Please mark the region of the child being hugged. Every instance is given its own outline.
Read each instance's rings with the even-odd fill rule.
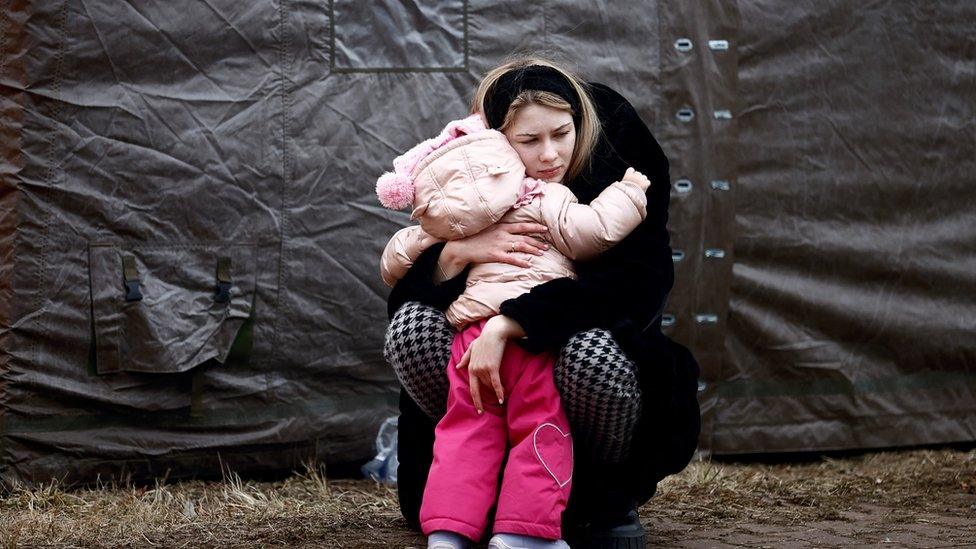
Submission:
[[[549,228],[542,237],[549,246],[541,255],[523,254],[531,265],[525,268],[505,263],[480,263],[471,265],[464,293],[446,309],[446,318],[458,331],[452,344],[451,359],[446,369],[450,384],[447,411],[435,429],[434,458],[425,490],[420,515],[422,531],[429,536],[429,547],[463,547],[484,535],[491,506],[497,506],[490,547],[568,547],[561,539],[561,516],[570,494],[573,460],[569,425],[553,380],[554,352],[531,354],[512,342],[507,343],[500,367],[501,386],[508,400],[472,394],[467,371],[456,367],[489,318],[498,314],[501,303],[551,279],[576,276],[572,262],[591,259],[625,238],[646,218],[648,178],[631,168],[588,205],[582,205],[565,185],[528,178],[520,157],[502,133],[487,128],[479,113],[451,123],[437,136],[418,145],[394,161],[395,172],[382,175],[377,184],[377,193],[383,206],[397,210],[413,204],[412,218],[421,223],[398,231],[385,248],[381,262],[382,280],[392,288],[425,249],[436,242],[466,238],[496,223],[539,223]],[[499,472],[507,449],[509,454],[499,489]]]

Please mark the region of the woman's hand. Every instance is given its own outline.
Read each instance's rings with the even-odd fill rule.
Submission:
[[[468,367],[469,383],[472,400],[479,414],[483,413],[484,409],[481,397],[481,386],[487,386],[492,387],[499,404],[503,404],[505,396],[500,377],[500,368],[505,347],[509,338],[516,337],[524,337],[525,332],[516,321],[501,315],[490,318],[479,335],[466,350],[456,368]]]
[[[448,277],[454,276],[470,263],[480,263],[501,262],[524,268],[530,266],[530,262],[520,257],[516,252],[540,255],[550,246],[539,238],[530,235],[548,233],[547,226],[536,223],[525,222],[521,223],[496,223],[476,234],[462,239],[449,241],[442,251],[439,265]]]

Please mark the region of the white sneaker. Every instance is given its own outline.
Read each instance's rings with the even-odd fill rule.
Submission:
[[[428,539],[427,549],[467,549],[471,547],[471,541],[463,535],[454,532],[443,530],[439,530],[431,533]]]
[[[562,539],[556,540],[550,540],[543,538],[515,534],[503,533],[493,535],[488,544],[488,549],[570,549],[569,545]]]

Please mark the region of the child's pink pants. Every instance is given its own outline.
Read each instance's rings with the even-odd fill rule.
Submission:
[[[561,517],[570,493],[572,469],[572,443],[568,422],[553,380],[552,366],[555,358],[554,353],[530,354],[510,339],[504,351],[499,374],[506,394],[504,405],[500,405],[490,385],[480,387],[484,413],[479,415],[472,402],[467,368],[455,368],[467,348],[480,334],[486,319],[468,326],[455,336],[447,372],[450,384],[447,412],[435,429],[434,457],[424,494],[420,515],[422,530],[426,534],[439,530],[454,531],[476,541],[485,533],[489,511],[498,498],[493,533],[512,533],[554,539],[561,538]],[[498,484],[499,472],[507,446],[510,450],[500,488]]]

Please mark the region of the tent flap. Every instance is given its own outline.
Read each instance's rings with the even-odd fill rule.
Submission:
[[[255,284],[255,247],[251,245],[142,244],[124,247],[115,245],[93,244],[90,248],[90,274],[97,371],[101,374],[123,371],[158,373],[184,372],[212,358],[224,362],[238,331],[251,313]]]

